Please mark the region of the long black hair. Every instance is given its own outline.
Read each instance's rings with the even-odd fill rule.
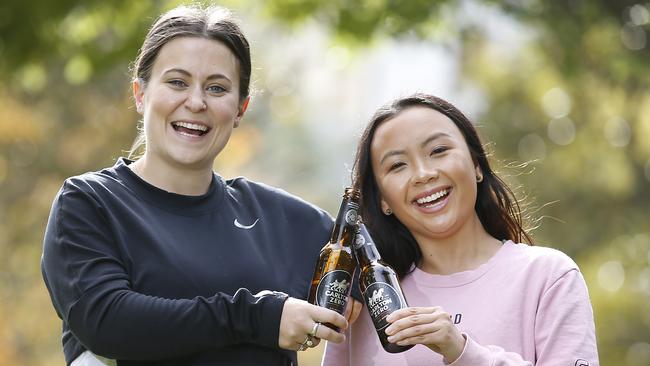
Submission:
[[[532,244],[532,239],[522,226],[522,218],[519,204],[513,192],[502,179],[497,176],[490,166],[486,152],[474,126],[464,114],[449,102],[431,95],[418,93],[406,97],[397,99],[377,110],[362,134],[358,146],[353,171],[354,186],[361,191],[361,212],[365,223],[385,260],[394,267],[400,278],[408,273],[413,264],[419,264],[422,257],[418,244],[408,229],[393,215],[385,215],[381,208],[381,197],[372,166],[371,153],[371,144],[377,128],[384,122],[393,118],[405,109],[418,106],[430,108],[444,114],[458,127],[468,146],[472,159],[479,167],[484,179],[478,183],[475,210],[485,230],[495,238],[511,240],[515,242],[527,242]]]

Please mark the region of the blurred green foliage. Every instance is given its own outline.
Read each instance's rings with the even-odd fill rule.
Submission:
[[[416,0],[271,0],[261,3],[250,0],[223,3],[265,27],[278,27],[290,35],[315,22],[328,31],[333,42],[354,50],[360,59],[364,51],[388,39],[443,45],[458,58],[461,86],[473,89],[484,108],[474,118],[491,142],[489,147],[501,169],[529,200],[527,208],[538,244],[556,247],[573,256],[585,275],[593,301],[602,365],[650,365],[650,123],[650,48],[648,41],[650,4],[631,1],[577,0],[438,1]],[[66,177],[109,165],[131,145],[138,118],[130,100],[128,67],[155,15],[180,1],[22,0],[0,4],[0,93],[0,325],[0,364],[62,365],[58,321],[41,280],[39,265],[42,236],[52,198]],[[270,126],[267,117],[281,101],[284,110],[299,103],[289,94],[274,99],[270,93],[256,96],[256,106],[219,160],[219,171],[226,176],[265,170],[257,176],[284,187],[334,211],[339,191],[321,190],[323,175],[338,181],[346,172],[319,172],[319,161],[327,158],[326,142],[310,137],[301,121],[311,118],[308,111]],[[494,20],[508,22],[516,35],[495,39],[493,34],[505,31]],[[320,349],[300,356],[308,364],[318,364]],[[272,79],[270,72],[257,70],[260,80]],[[278,146],[295,145],[301,155]],[[262,49],[273,47],[272,42],[261,44],[255,46]],[[526,169],[511,167],[527,161]],[[482,14],[486,9],[498,16]]]

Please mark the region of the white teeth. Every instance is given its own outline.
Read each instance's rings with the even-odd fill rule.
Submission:
[[[202,131],[204,132],[208,130],[208,127],[204,125],[197,124],[186,122],[175,122],[174,124],[177,126],[195,130]]]
[[[426,197],[421,198],[417,200],[416,201],[419,205],[434,201],[448,194],[448,191],[449,190],[445,189],[443,190],[433,194]]]

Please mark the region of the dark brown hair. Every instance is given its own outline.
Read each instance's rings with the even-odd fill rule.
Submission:
[[[413,264],[419,264],[422,255],[418,245],[411,233],[394,215],[384,215],[381,209],[381,198],[371,162],[371,144],[377,128],[384,122],[393,118],[406,109],[417,106],[430,108],[444,114],[458,127],[466,142],[473,160],[479,167],[483,175],[483,180],[478,183],[475,210],[484,228],[489,234],[498,239],[532,243],[532,239],[524,229],[519,204],[513,192],[502,179],[497,176],[490,166],[486,152],[474,126],[465,115],[449,102],[434,96],[420,93],[397,99],[377,110],[362,134],[358,147],[353,170],[354,185],[361,191],[361,214],[384,259],[393,266],[400,277],[408,273]]]

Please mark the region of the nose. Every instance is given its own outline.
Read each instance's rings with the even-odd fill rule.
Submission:
[[[191,111],[196,113],[207,109],[207,104],[205,101],[203,90],[199,87],[195,87],[197,88],[192,88],[188,90],[188,94],[185,102],[185,106]]]
[[[416,185],[425,184],[431,181],[439,178],[439,171],[436,167],[431,164],[427,164],[426,162],[416,162],[414,165],[413,179],[413,183]]]

